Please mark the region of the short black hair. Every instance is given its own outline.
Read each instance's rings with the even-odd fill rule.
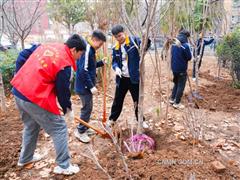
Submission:
[[[180,32],[179,33],[179,34],[183,34],[189,38],[190,36],[190,32],[187,30],[182,28]]]
[[[92,34],[92,37],[94,37],[102,41],[106,42],[106,37],[104,33],[100,30],[94,30]]]
[[[124,27],[121,25],[120,24],[113,26],[113,27],[111,31],[114,36],[118,34],[119,33],[124,32]]]
[[[85,51],[86,49],[86,43],[84,39],[80,36],[77,34],[73,34],[73,35],[69,37],[67,41],[65,42],[65,46],[66,44],[71,50],[71,48],[75,48],[77,52],[78,51]]]

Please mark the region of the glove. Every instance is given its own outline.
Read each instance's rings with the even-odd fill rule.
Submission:
[[[98,91],[96,87],[94,85],[94,87],[90,89],[90,90],[93,95],[97,94]]]
[[[65,115],[64,115],[66,120],[69,121],[74,121],[74,114],[73,110],[72,110],[68,108],[67,107],[67,111]]]
[[[122,72],[120,68],[116,67],[115,71],[116,75],[120,77],[121,79],[122,75]]]
[[[107,59],[107,57],[104,57],[102,60],[102,62],[105,64],[103,65],[108,64]]]
[[[182,47],[180,46],[182,45],[181,42],[176,38],[173,39],[174,45],[175,43],[178,47]]]

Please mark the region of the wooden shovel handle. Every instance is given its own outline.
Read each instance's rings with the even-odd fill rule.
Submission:
[[[106,72],[107,74],[106,69],[107,71],[106,63],[103,67],[103,77],[102,75],[103,79],[103,117],[102,122],[105,123],[107,119],[106,110],[106,99],[107,83],[107,77]],[[106,57],[108,57],[107,50],[107,43],[105,43],[103,47],[104,55]]]
[[[81,123],[82,124],[87,127],[92,129],[98,133],[98,134],[102,135],[106,134],[106,133],[100,130],[89,124],[83,120],[75,116],[75,122]]]

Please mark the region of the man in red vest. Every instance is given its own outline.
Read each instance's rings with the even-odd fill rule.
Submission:
[[[24,124],[24,129],[22,143],[22,147],[18,164],[18,166],[23,166],[29,163],[40,160],[42,158],[35,153],[36,145],[40,128],[42,128],[50,135],[53,140],[56,153],[56,160],[57,166],[54,168],[53,173],[69,175],[79,172],[79,167],[70,163],[70,157],[68,147],[68,135],[66,122],[60,114],[59,108],[57,104],[57,100],[62,109],[64,114],[73,116],[70,98],[71,95],[69,87],[70,86],[71,68],[73,68],[76,72],[76,60],[79,59],[86,48],[86,43],[80,36],[75,34],[68,39],[65,44],[56,43],[40,45],[29,50],[24,50],[20,53],[16,63],[21,64],[19,61],[24,62],[22,66],[17,71],[11,82],[13,89],[12,91],[15,97],[17,106],[20,112],[21,117]]]

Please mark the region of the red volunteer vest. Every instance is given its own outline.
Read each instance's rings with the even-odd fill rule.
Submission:
[[[55,84],[56,76],[59,71],[63,69],[67,66],[72,66],[75,72],[76,70],[76,64],[71,53],[69,48],[65,45],[56,43],[54,44],[50,44],[40,45],[33,53],[22,67],[14,77],[11,82],[13,86],[33,103],[37,104],[37,105],[46,110],[57,115],[61,115],[59,109],[57,105],[57,99],[55,89]]]

